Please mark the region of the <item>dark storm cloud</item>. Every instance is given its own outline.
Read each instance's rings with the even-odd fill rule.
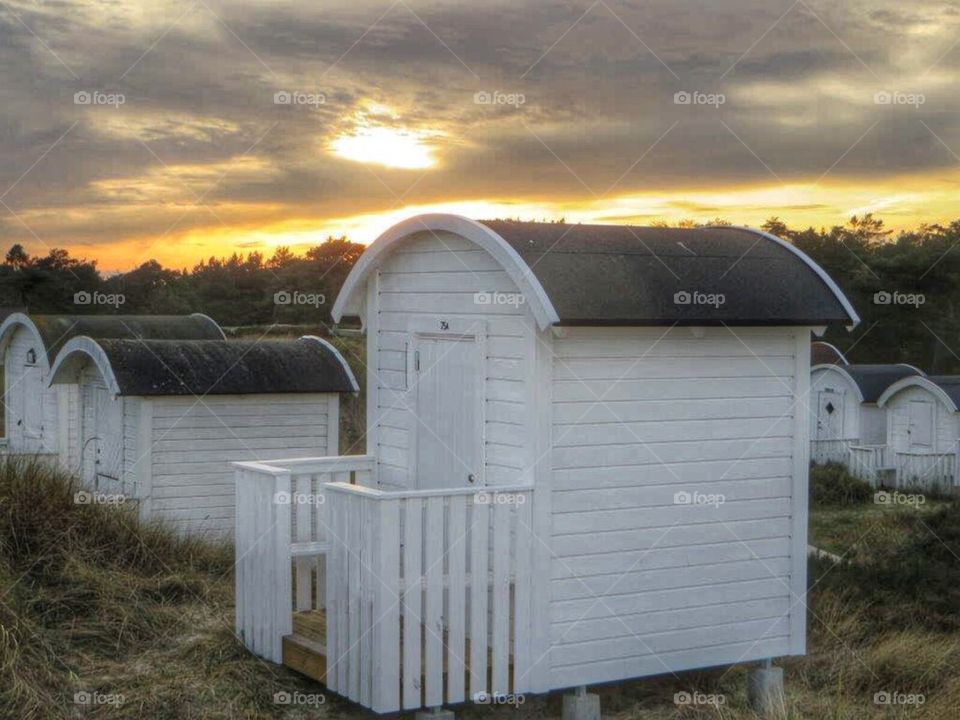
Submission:
[[[15,211],[59,207],[121,207],[126,203],[171,205],[202,195],[207,202],[288,205],[294,213],[387,210],[421,176],[406,202],[478,197],[602,196],[616,182],[616,192],[789,180],[823,174],[866,176],[947,168],[955,161],[920,121],[960,152],[960,134],[949,121],[960,108],[953,86],[960,52],[947,53],[960,26],[957,10],[937,3],[796,4],[751,0],[595,4],[580,2],[440,2],[260,3],[158,3],[121,5],[24,1],[0,6],[0,193],[17,181],[4,199]],[[442,164],[426,173],[367,167],[333,157],[325,148],[335,136],[349,131],[370,100],[393,109],[378,120],[387,126],[435,128]],[[118,108],[74,105],[74,93],[85,90],[123,93],[126,102]],[[878,107],[872,96],[881,90],[923,93],[925,103],[914,107]],[[526,102],[517,108],[475,105],[473,95],[480,90],[522,93]],[[323,93],[326,102],[310,108],[274,105],[277,90]],[[724,94],[719,107],[678,105],[673,98],[680,91]],[[161,210],[141,220],[140,230],[166,229]],[[134,222],[103,228],[103,240],[121,239]],[[46,151],[50,152],[18,183],[17,179]],[[22,232],[9,217],[5,230]]]

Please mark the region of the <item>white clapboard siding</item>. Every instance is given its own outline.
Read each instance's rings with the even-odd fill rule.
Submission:
[[[324,456],[328,454],[328,394],[323,394],[291,395],[206,396],[201,403],[192,397],[153,397],[151,444],[152,514],[185,533],[231,535],[234,530],[234,475],[230,461],[263,461],[303,456]],[[303,560],[301,571],[305,578],[310,561]]]
[[[685,328],[569,328],[554,340],[552,425],[553,473],[550,587],[550,663],[553,686],[601,682],[781,654],[790,648],[794,554],[794,450],[797,334],[784,330],[707,328],[699,338]]]
[[[415,446],[411,439],[418,426],[413,411],[416,394],[408,385],[416,376],[410,368],[413,337],[411,325],[421,320],[441,317],[453,320],[482,321],[487,342],[483,384],[485,409],[483,439],[487,483],[508,484],[517,482],[522,472],[533,460],[529,424],[532,411],[530,375],[532,371],[528,348],[534,332],[533,318],[524,304],[477,303],[476,293],[518,293],[516,285],[491,256],[463,238],[447,233],[427,233],[412,239],[385,261],[374,281],[372,305],[366,312],[376,314],[371,327],[371,371],[369,381],[373,429],[368,437],[376,448],[382,485],[415,488],[409,469],[415,466],[410,456]]]
[[[46,453],[59,452],[61,427],[59,413],[59,399],[56,388],[47,388],[49,369],[44,348],[28,330],[22,326],[14,330],[5,351],[4,370],[6,416],[5,429],[8,451],[12,453]],[[28,366],[28,352],[32,349],[36,356],[36,362]],[[35,426],[27,431],[27,424]]]

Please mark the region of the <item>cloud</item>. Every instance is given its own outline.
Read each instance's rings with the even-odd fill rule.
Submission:
[[[0,155],[0,196],[49,245],[73,242],[123,243],[163,235],[175,221],[178,233],[221,225],[206,206],[231,223],[273,223],[284,217],[326,219],[392,212],[399,207],[488,198],[595,203],[609,196],[648,192],[816,181],[824,173],[837,182],[884,181],[893,174],[937,176],[952,168],[960,151],[960,130],[950,121],[960,109],[956,87],[960,48],[950,50],[960,28],[960,13],[927,0],[904,6],[891,0],[848,4],[775,6],[761,0],[736,0],[692,10],[664,0],[639,5],[609,0],[590,9],[576,2],[381,2],[199,3],[18,0],[0,10]],[[352,162],[329,152],[334,140],[355,130],[361,115],[386,128],[431,134],[435,167],[402,169]],[[76,105],[73,94],[81,91],[123,94],[123,105]],[[923,94],[923,105],[878,105],[873,96],[881,91]],[[17,219],[0,214],[0,238],[36,242]],[[523,104],[476,104],[477,91],[523,95]],[[322,95],[323,102],[299,105],[275,103],[277,91]],[[677,92],[723,95],[720,105],[676,104]]]

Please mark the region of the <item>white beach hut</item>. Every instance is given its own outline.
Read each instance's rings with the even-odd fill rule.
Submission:
[[[811,371],[810,407],[811,411],[811,458],[816,463],[836,462],[847,464],[854,473],[868,480],[875,480],[877,470],[886,465],[885,448],[887,441],[887,411],[878,406],[878,400],[884,391],[894,383],[904,378],[925,375],[922,371],[908,364],[831,364],[816,365]]]
[[[308,337],[293,341],[96,340],[79,336],[67,342],[58,354],[51,372],[52,387],[75,386],[78,390],[80,423],[75,452],[81,457],[81,478],[92,492],[138,501],[143,517],[162,519],[183,532],[231,535],[234,529],[234,489],[230,459],[262,461],[307,454],[337,454],[340,393],[359,390],[348,366],[337,350],[323,339]]]
[[[73,337],[86,336],[97,338],[148,338],[223,339],[223,332],[213,320],[201,313],[187,316],[75,315],[41,315],[16,312],[8,315],[0,326],[0,350],[4,361],[5,448],[8,453],[49,455],[58,458],[62,466],[71,470],[77,470],[79,458],[69,454],[71,433],[75,439],[77,398],[73,389],[48,388],[50,368],[59,349]]]
[[[454,704],[491,693],[537,692],[804,653],[806,645],[805,608],[811,330],[859,322],[853,308],[823,270],[789,244],[763,232],[734,228],[679,229],[476,221],[449,215],[422,215],[398,224],[375,241],[354,266],[333,308],[334,320],[358,316],[367,335],[367,456],[237,465],[238,510],[250,525],[275,529],[261,544],[237,543],[237,631],[252,651],[323,680],[332,690],[379,712]],[[324,494],[323,520],[311,534],[309,517],[266,501],[272,494],[298,488]],[[326,585],[310,591],[314,575],[302,571],[307,556],[326,564]]]
[[[895,469],[896,484],[900,487],[936,488],[949,491],[957,485],[957,456],[960,446],[960,376],[918,376],[905,378],[889,386],[878,400],[878,405],[887,412],[887,442],[888,465]]]

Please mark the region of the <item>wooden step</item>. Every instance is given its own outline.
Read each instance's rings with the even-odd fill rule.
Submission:
[[[284,665],[296,671],[321,683],[325,683],[327,666],[326,649],[324,645],[308,637],[294,633],[283,638],[282,645],[282,661]]]

